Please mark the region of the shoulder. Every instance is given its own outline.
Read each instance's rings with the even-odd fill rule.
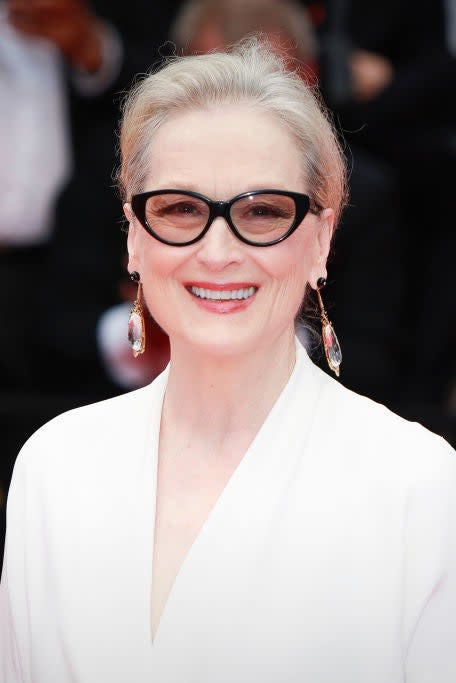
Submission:
[[[396,414],[383,405],[348,389],[334,379],[322,373],[322,388],[319,414],[336,441],[343,447],[344,453],[351,453],[365,461],[375,461],[375,465],[392,475],[410,480],[410,476],[417,481],[429,482],[436,479],[450,481],[456,486],[456,453],[447,441],[415,422],[411,422]]]
[[[143,388],[106,400],[71,410],[56,417],[36,431],[23,446],[16,460],[15,469],[16,477],[21,470],[30,475],[46,476],[51,471],[65,470],[68,474],[80,468],[87,472],[110,462],[114,465],[116,458],[121,457],[125,458],[131,448],[134,453],[135,443],[143,439],[142,429],[146,421],[146,414],[152,415],[155,407],[161,406],[161,401],[164,379],[162,375],[151,384]]]

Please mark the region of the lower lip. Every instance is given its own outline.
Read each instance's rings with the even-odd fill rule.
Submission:
[[[248,307],[256,296],[256,291],[253,295],[246,299],[224,300],[214,300],[202,298],[194,295],[191,291],[187,290],[195,303],[205,310],[221,314],[225,314],[237,312],[243,310]]]

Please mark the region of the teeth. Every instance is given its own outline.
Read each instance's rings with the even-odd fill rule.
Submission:
[[[229,300],[246,299],[252,296],[257,290],[257,288],[252,286],[247,288],[232,290],[211,290],[193,286],[191,286],[191,292],[198,297],[213,300]]]

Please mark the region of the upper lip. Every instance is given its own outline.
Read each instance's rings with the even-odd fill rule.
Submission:
[[[216,291],[222,291],[243,289],[247,288],[252,287],[258,288],[258,285],[253,282],[239,282],[219,283],[215,283],[200,281],[192,281],[185,284],[186,287],[196,287],[209,290]]]

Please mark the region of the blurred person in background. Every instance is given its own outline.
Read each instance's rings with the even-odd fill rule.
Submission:
[[[301,75],[310,85],[316,82],[318,46],[314,28],[306,9],[294,0],[284,0],[280,3],[273,0],[187,0],[180,9],[169,33],[178,50],[186,54],[206,53],[233,44],[249,34],[260,32],[266,36],[271,48],[277,50],[285,59],[289,59],[290,67],[301,67]]]
[[[334,278],[334,318],[345,335],[345,322],[351,323],[358,316],[359,325],[370,308],[364,292],[377,291],[374,301],[383,297],[388,306],[398,308],[395,325],[390,327],[390,335],[397,360],[397,374],[388,403],[408,418],[419,420],[456,442],[456,412],[450,401],[452,389],[456,384],[456,304],[453,281],[455,242],[452,199],[456,167],[456,64],[453,39],[454,3],[438,0],[363,2],[356,0],[330,0],[318,4],[327,16],[320,28],[322,51],[320,63],[323,92],[327,101],[336,112],[348,144],[393,170],[398,220],[394,225],[399,243],[391,241],[394,250],[378,249],[378,255],[390,267],[390,275],[380,280],[368,271],[361,271],[350,287],[346,286],[346,273],[356,273],[355,259],[350,258],[352,243],[342,229],[332,271]],[[369,219],[366,215],[364,229],[369,240]],[[365,253],[376,252],[367,242]],[[352,215],[356,214],[357,207],[353,197]],[[352,386],[360,386],[358,377]]]
[[[0,217],[0,415],[1,440],[0,483],[4,498],[18,445],[42,423],[64,409],[119,391],[105,370],[96,342],[97,321],[105,309],[120,300],[124,280],[125,238],[120,229],[120,215],[112,178],[115,161],[116,130],[120,97],[135,75],[145,70],[158,59],[178,2],[153,3],[143,0],[124,2],[72,0],[7,0],[0,3],[0,177],[4,195]],[[0,548],[2,543],[3,514],[0,514]],[[87,250],[87,235],[91,237],[93,249]],[[81,376],[81,365],[88,371]]]
[[[41,351],[46,354],[45,365],[37,367],[39,381],[45,380],[48,389],[84,392],[109,390],[96,350],[95,327],[100,313],[108,304],[117,301],[124,250],[116,202],[111,173],[115,162],[115,132],[119,99],[135,74],[147,68],[159,58],[158,49],[165,40],[176,3],[150,7],[148,2],[134,0],[126,7],[124,2],[94,2],[90,5],[82,0],[8,0],[8,21],[18,34],[34,38],[63,60],[60,67],[68,77],[63,84],[67,118],[59,122],[66,130],[66,155],[71,165],[71,175],[49,201],[54,227],[48,233],[48,255],[45,291],[40,310]],[[38,164],[47,161],[47,149],[43,147],[42,153],[29,162],[32,177],[43,170]],[[80,384],[78,362],[83,362],[93,368],[84,387]],[[96,241],[97,247],[92,258],[86,252],[84,237],[88,231]],[[35,125],[33,132],[39,137],[41,128]]]

